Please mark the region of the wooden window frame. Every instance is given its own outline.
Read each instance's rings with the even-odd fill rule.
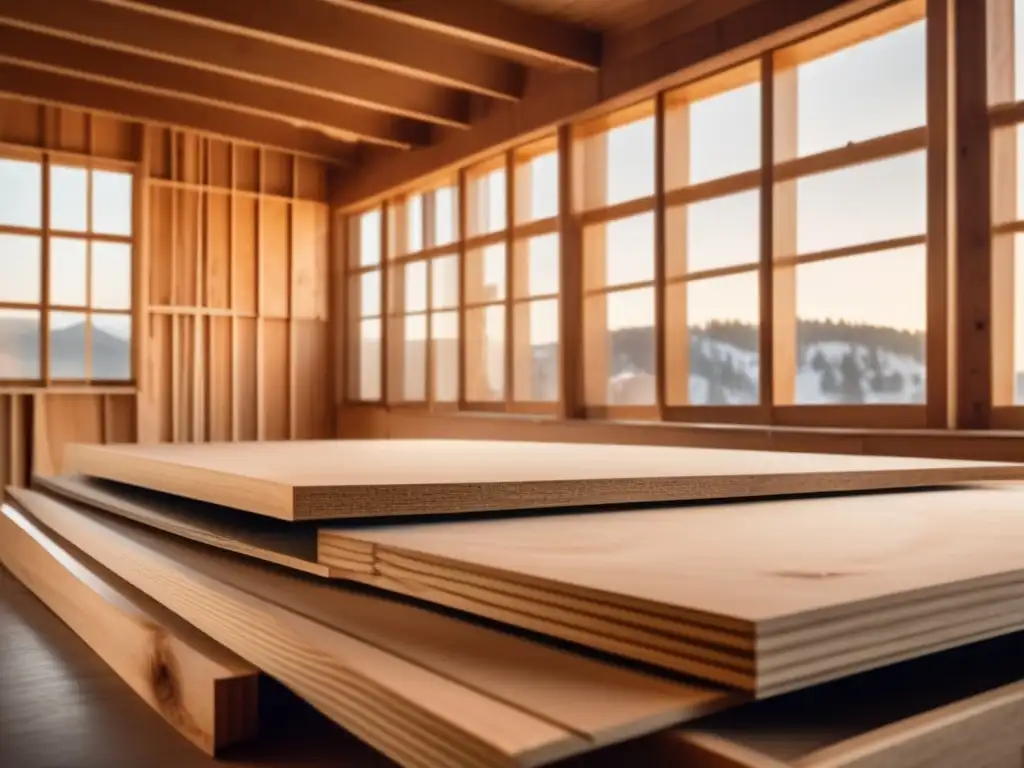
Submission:
[[[351,405],[379,404],[386,400],[385,361],[387,357],[386,332],[388,321],[386,302],[387,295],[385,281],[387,271],[387,204],[381,204],[346,216],[344,226],[344,268],[342,272],[345,282],[345,337],[347,341],[345,353],[344,402]],[[380,350],[378,364],[379,396],[375,398],[362,398],[361,393],[361,327],[364,320],[378,320],[381,329]],[[379,218],[380,231],[379,235],[380,251],[376,264],[360,265],[362,218],[377,211]],[[379,275],[378,315],[362,315],[361,277],[375,272]],[[359,382],[358,393],[353,392],[353,382]]]
[[[0,148],[0,159],[38,163],[41,175],[41,215],[39,228],[0,225],[0,234],[36,237],[40,242],[40,299],[38,303],[0,302],[0,310],[38,311],[40,316],[39,334],[40,376],[34,379],[0,379],[0,392],[41,390],[58,392],[78,390],[117,393],[134,391],[137,386],[139,359],[139,294],[140,288],[139,215],[142,190],[141,163],[52,150],[5,144]],[[125,309],[109,309],[93,306],[92,283],[93,244],[98,242],[122,244],[129,246],[131,274],[129,306]],[[92,320],[94,315],[128,317],[131,336],[129,347],[129,377],[122,379],[100,379],[92,376]],[[125,236],[93,232],[93,207],[94,171],[122,173],[131,176],[131,234]],[[51,241],[53,237],[85,242],[86,247],[85,300],[82,306],[53,304],[50,299]],[[84,316],[84,356],[86,376],[82,378],[54,378],[51,371],[50,348],[50,316],[52,312],[67,312]],[[83,231],[56,230],[51,227],[51,170],[53,166],[81,168],[87,172],[85,226]]]

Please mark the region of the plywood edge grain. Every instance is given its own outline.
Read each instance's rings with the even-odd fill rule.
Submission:
[[[142,455],[126,453],[114,447],[96,445],[68,444],[65,449],[63,468],[65,472],[87,475],[217,504],[284,520],[295,520],[294,490],[290,485],[259,478],[249,477],[198,467],[176,466],[171,463]]]
[[[257,729],[257,690],[259,671],[92,561],[64,547],[12,506],[4,505],[0,517],[0,559],[8,570],[82,638],[139,696],[181,734],[208,754],[255,737]],[[18,488],[7,490],[17,503],[22,492]]]

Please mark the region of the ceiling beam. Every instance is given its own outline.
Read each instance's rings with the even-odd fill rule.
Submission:
[[[243,115],[223,108],[201,104],[192,104],[165,96],[144,94],[128,89],[0,62],[0,94],[58,106],[69,106],[88,111],[94,111],[141,122],[165,125],[338,162],[346,162],[353,154],[352,145],[332,139],[317,131],[295,128],[275,120]]]
[[[359,153],[363,160],[343,177],[332,192],[332,202],[340,208],[358,207],[395,194],[442,171],[460,167],[555,130],[561,124],[603,114],[655,96],[657,91],[702,78],[813,34],[887,4],[889,0],[760,0],[723,18],[650,46],[642,47],[632,56],[607,62],[597,73],[541,73],[547,77],[531,82],[529,96],[514,104],[498,104],[468,131],[450,133],[444,138],[417,152],[386,155],[368,147]]]
[[[469,121],[469,95],[448,87],[416,80],[377,68],[224,32],[171,19],[141,14],[123,8],[80,0],[0,0],[0,22],[78,41],[244,79],[249,82],[284,87],[314,96],[452,127],[465,127]]]
[[[329,0],[334,4],[448,36],[454,39],[471,42],[535,65],[594,71],[601,63],[601,33],[491,0],[404,0],[400,4],[390,0]]]
[[[332,57],[338,60],[360,63],[420,80],[513,101],[521,96],[525,75],[525,67],[471,47],[457,44],[441,35],[317,0],[291,0],[286,4],[256,0],[91,0],[137,11],[184,21],[194,25],[214,28]]]
[[[428,125],[283,89],[234,79],[219,74],[195,70],[179,65],[92,46],[0,24],[0,61],[7,62],[155,94],[232,109],[244,114],[279,120],[291,125],[319,130],[327,135],[350,142],[359,141],[403,149],[426,143],[429,137]]]

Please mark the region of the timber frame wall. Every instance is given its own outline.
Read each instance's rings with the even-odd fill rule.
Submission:
[[[376,210],[381,231],[378,267],[382,309],[379,391],[368,390],[358,368],[374,360],[359,354],[362,298],[357,284],[347,280],[350,307],[336,316],[347,346],[339,390],[339,435],[354,437],[461,437],[605,441],[1021,459],[1020,434],[1006,431],[1024,429],[1024,406],[1013,401],[1014,270],[1023,268],[1014,245],[1024,240],[1024,223],[1017,199],[1017,125],[1024,122],[1024,83],[1014,83],[1014,0],[903,0],[899,2],[808,2],[786,4],[818,11],[779,30],[763,15],[738,13],[715,28],[720,47],[673,76],[649,65],[651,84],[624,93],[602,83],[613,99],[576,99],[581,107],[551,121],[558,109],[547,100],[510,106],[488,126],[412,155],[376,163],[337,180],[332,196],[349,236],[338,239],[337,272],[348,274],[346,258],[359,264],[359,221]],[[797,264],[912,247],[925,252],[927,393],[921,405],[794,405],[794,343],[780,344],[779,338],[795,338],[794,273]],[[706,406],[687,404],[684,346],[664,343],[666,334],[686,337],[681,299],[666,300],[679,256],[666,241],[666,221],[684,204],[750,189],[760,193],[760,252],[757,263],[731,265],[718,273],[758,275],[760,346],[759,402],[752,405]],[[795,65],[926,18],[926,124],[807,156],[797,156],[791,137]],[[610,405],[592,379],[608,349],[587,320],[604,271],[590,233],[614,219],[654,214],[654,272],[628,289],[654,289],[656,399],[649,407]],[[795,254],[795,184],[798,177],[915,153],[923,156],[927,194],[925,230],[892,239],[815,253]],[[402,269],[387,268],[407,251],[407,234],[393,224],[410,220],[405,209],[415,198],[423,231],[412,249],[415,258],[459,256],[459,303],[443,309],[459,314],[457,391],[438,398],[429,295],[423,302],[428,340],[421,366],[425,383],[415,398],[396,388],[396,368],[403,364],[401,301]],[[691,101],[750,82],[761,82],[761,166],[687,187],[685,161],[666,150],[666,136]],[[522,281],[516,274],[517,242],[557,232],[562,290],[543,298],[558,301],[560,370],[557,399],[544,403],[518,398],[517,363],[523,359],[510,318]],[[587,136],[647,116],[654,116],[654,193],[612,205],[586,172],[602,164]],[[480,374],[470,314],[486,303],[505,306],[504,391],[482,403],[472,379]],[[539,152],[557,148],[559,210],[538,221],[523,220],[522,168]],[[480,281],[474,252],[498,242],[507,246],[505,294],[485,301],[473,284]],[[503,167],[505,214],[495,227],[474,227],[475,209],[487,206],[473,179]],[[438,190],[459,200],[455,237],[440,244],[431,239]],[[706,276],[681,274],[682,284]],[[653,33],[652,46],[671,43]]]
[[[31,473],[59,470],[63,445],[68,442],[130,442],[280,439],[330,437],[333,433],[329,299],[330,222],[326,197],[327,166],[320,160],[219,138],[23,100],[0,98],[0,157],[88,167],[116,169],[133,173],[132,377],[124,382],[71,383],[45,380],[0,383],[0,483],[26,483]]]

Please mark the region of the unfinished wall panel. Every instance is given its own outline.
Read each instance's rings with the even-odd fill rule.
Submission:
[[[261,321],[263,325],[263,339],[262,376],[263,380],[262,417],[264,432],[260,438],[268,440],[282,440],[290,438],[290,408],[291,404],[289,368],[290,348],[289,320],[266,319]]]

